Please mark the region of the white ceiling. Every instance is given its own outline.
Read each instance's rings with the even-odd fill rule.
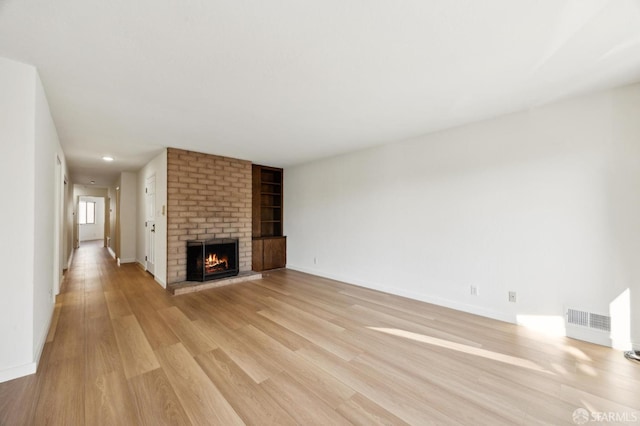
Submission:
[[[181,0],[0,0],[0,55],[37,66],[39,70],[75,182],[109,183],[119,170],[137,170],[164,147],[175,147],[246,159],[263,164],[287,166],[415,136],[527,108],[567,96],[640,81],[640,1],[543,0],[271,0]],[[114,155],[116,162],[107,165],[99,159],[104,154]]]

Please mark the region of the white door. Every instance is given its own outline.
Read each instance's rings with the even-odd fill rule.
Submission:
[[[146,179],[145,193],[146,207],[146,217],[145,226],[147,238],[146,239],[146,268],[148,272],[155,275],[155,208],[156,204],[155,199],[155,175],[153,175]]]

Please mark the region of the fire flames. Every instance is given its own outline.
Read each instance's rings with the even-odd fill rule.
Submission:
[[[205,270],[206,274],[229,269],[229,261],[227,256],[222,256],[218,257],[217,253],[210,253],[205,259]]]

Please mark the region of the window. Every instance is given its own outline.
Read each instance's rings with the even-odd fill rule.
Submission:
[[[80,201],[79,205],[78,220],[78,224],[95,224],[95,202]]]

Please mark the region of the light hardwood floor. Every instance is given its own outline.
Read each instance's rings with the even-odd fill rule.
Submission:
[[[337,425],[342,424],[575,424],[571,415],[579,408],[616,415],[619,421],[640,419],[640,365],[627,360],[618,351],[565,338],[546,338],[524,328],[288,270],[272,272],[260,280],[179,296],[169,296],[149,275],[134,265],[116,266],[104,249],[88,243],[78,250],[63,286],[37,374],[0,384],[0,424],[5,425],[112,425],[301,424]]]

